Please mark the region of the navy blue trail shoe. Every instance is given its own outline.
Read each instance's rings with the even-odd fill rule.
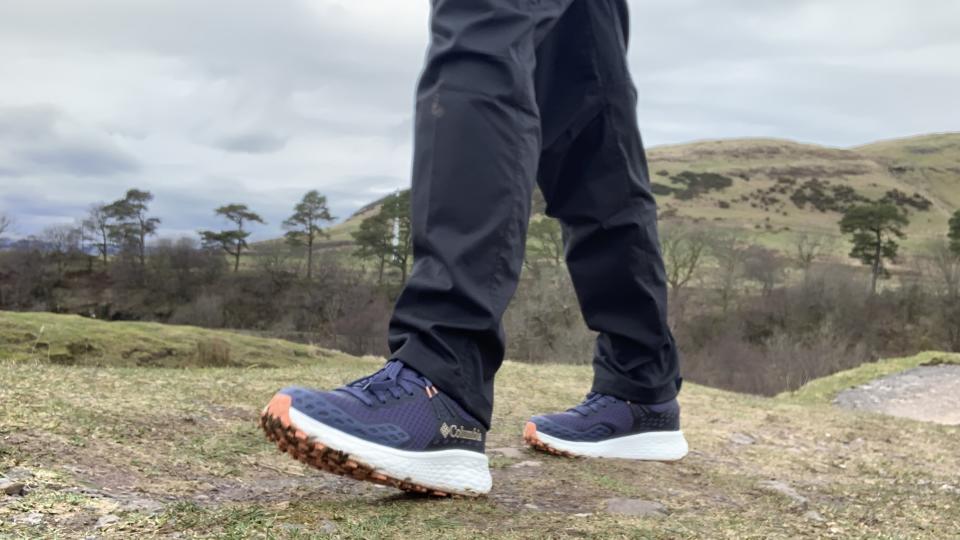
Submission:
[[[524,439],[527,444],[536,449],[558,455],[573,457],[594,457],[665,461],[679,460],[688,453],[688,445],[680,428],[680,408],[676,399],[665,403],[653,405],[640,405],[603,394],[591,393],[581,404],[563,413],[534,416],[525,426]]]
[[[486,433],[482,424],[468,414],[455,402],[433,386],[429,380],[399,361],[389,361],[384,368],[372,375],[332,391],[321,391],[295,387],[283,389],[274,396],[261,415],[261,425],[269,439],[277,443],[278,447],[300,461],[325,471],[362,480],[393,486],[406,491],[444,496],[453,494],[471,496],[486,494],[491,489],[491,478],[484,448]]]

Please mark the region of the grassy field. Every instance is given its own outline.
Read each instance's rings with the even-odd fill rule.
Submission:
[[[499,380],[495,424],[489,443],[495,485],[491,496],[475,500],[429,500],[317,473],[280,454],[262,438],[256,425],[257,413],[277,388],[291,384],[333,386],[375,369],[381,361],[226,333],[125,323],[103,323],[62,316],[0,313],[0,473],[25,484],[25,495],[0,497],[0,538],[192,538],[196,537],[259,538],[752,538],[826,537],[843,538],[946,538],[960,535],[960,428],[838,410],[828,403],[836,391],[883,373],[934,360],[960,362],[960,355],[929,355],[883,362],[813,383],[795,393],[774,398],[744,396],[689,384],[681,397],[692,454],[677,464],[562,459],[533,453],[520,447],[520,429],[529,414],[566,407],[583,397],[590,375],[587,367],[505,364]],[[167,367],[130,361],[123,351],[195,350],[198,343],[212,338],[231,344],[232,367],[202,367],[205,356]],[[77,358],[73,365],[56,364],[48,351],[67,350],[77,340],[88,340],[100,351],[96,361]],[[645,515],[617,513],[623,499],[644,501]]]
[[[110,324],[77,316],[52,316],[47,313],[7,314],[0,315],[0,359],[16,363],[36,361],[52,364],[98,367],[158,367],[175,368],[198,367],[281,367],[301,364],[308,359],[326,359],[339,363],[353,358],[338,352],[319,349],[282,340],[253,337],[244,334],[213,331],[199,328],[137,322]]]

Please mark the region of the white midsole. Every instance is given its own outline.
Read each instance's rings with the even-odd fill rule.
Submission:
[[[349,454],[351,458],[366,465],[387,476],[437,490],[466,495],[488,494],[492,486],[488,457],[482,453],[459,449],[418,452],[396,449],[364,440],[326,425],[291,407],[289,413],[291,422],[310,437],[333,449]]]
[[[571,453],[578,456],[663,461],[673,461],[681,459],[688,453],[688,445],[682,431],[652,432],[620,437],[597,442],[583,442],[569,441],[553,437],[538,430],[537,435],[540,441],[555,449]]]

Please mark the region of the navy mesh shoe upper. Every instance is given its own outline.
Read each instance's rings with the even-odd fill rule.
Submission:
[[[569,441],[580,442],[595,442],[607,439],[647,432],[680,430],[680,407],[676,400],[661,404],[651,405],[642,405],[629,402],[607,395],[592,392],[581,404],[562,413],[535,416],[531,420],[536,426],[538,432]]]
[[[280,392],[291,396],[291,407],[319,422],[364,440],[404,450],[422,451],[458,448],[484,452],[485,431],[480,422],[470,416],[455,402],[433,386],[430,381],[399,361],[393,360],[377,373],[332,391],[321,391],[297,387],[287,388]]]

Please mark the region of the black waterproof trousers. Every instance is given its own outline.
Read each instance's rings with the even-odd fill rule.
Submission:
[[[547,203],[547,214],[561,221],[566,241],[566,260],[586,323],[597,335],[592,390],[641,403],[659,403],[676,397],[680,382],[676,348],[668,327],[665,277],[656,228],[656,206],[650,190],[646,159],[636,119],[636,90],[629,75],[626,56],[629,25],[626,0],[432,0],[431,44],[417,94],[412,202],[414,267],[391,318],[389,343],[393,356],[415,368],[489,427],[492,411],[494,377],[504,357],[506,343],[500,319],[516,289],[522,266],[534,179],[538,181]]]

